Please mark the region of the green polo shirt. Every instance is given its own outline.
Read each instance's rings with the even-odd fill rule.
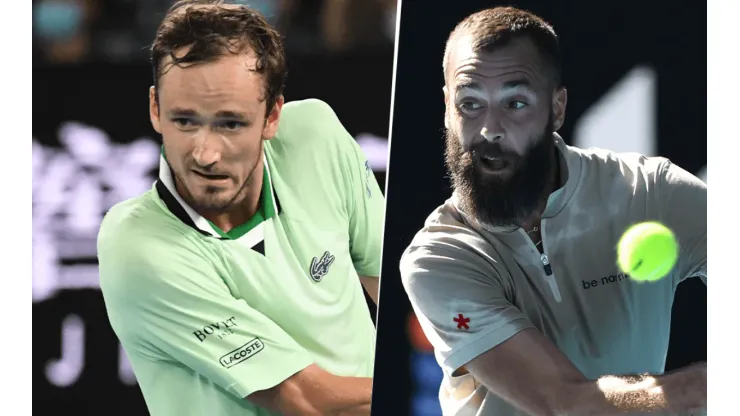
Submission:
[[[379,276],[385,200],[359,146],[343,127],[329,105],[315,99],[285,104],[276,138],[265,143],[265,171],[259,211],[250,221],[225,233],[190,208],[177,194],[166,158],[162,157],[159,178],[151,191],[117,205],[105,216],[98,238],[100,281],[111,325],[126,350],[151,415],[270,415],[244,398],[252,393],[272,387],[313,363],[339,376],[372,377],[375,333],[358,275]]]

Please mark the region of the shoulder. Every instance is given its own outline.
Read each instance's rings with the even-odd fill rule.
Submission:
[[[666,169],[672,164],[666,157],[648,156],[634,152],[616,152],[599,148],[590,148],[584,149],[568,146],[569,153],[571,158],[580,159],[582,170],[581,175],[583,183],[593,187],[613,189],[616,193],[620,191],[638,193],[644,191],[653,192],[661,181]]]
[[[651,216],[661,216],[664,208],[681,209],[689,203],[696,205],[706,204],[706,184],[694,175],[664,157],[651,157],[636,153],[620,153],[597,148],[581,149],[569,147],[570,157],[580,161],[581,170],[577,192],[582,203],[606,204],[612,212],[624,215],[637,214]]]
[[[598,148],[591,148],[583,149],[569,146],[568,149],[574,154],[584,160],[589,167],[604,167],[612,171],[620,171],[626,174],[638,174],[650,176],[657,176],[661,171],[670,161],[666,158],[657,156],[653,157],[634,152],[616,152],[609,150]]]
[[[593,178],[602,179],[606,176],[617,176],[625,178],[634,183],[643,182],[649,185],[656,185],[665,187],[682,186],[690,186],[700,188],[706,188],[706,184],[694,175],[674,163],[668,158],[657,156],[646,156],[642,154],[633,152],[615,152],[598,148],[581,149],[569,146],[571,153],[584,160],[587,173],[596,173]]]
[[[105,247],[112,245],[119,249],[126,247],[133,249],[142,243],[150,241],[166,241],[177,238],[182,232],[180,222],[167,212],[157,201],[158,197],[155,190],[151,190],[139,196],[127,200],[113,206],[103,218],[98,235],[98,245]]]
[[[307,99],[288,102],[283,106],[282,113],[282,117],[289,117],[289,122],[302,122],[306,124],[321,124],[321,121],[332,120],[336,120],[337,116],[329,104],[319,99]]]
[[[287,103],[283,106],[277,137],[280,140],[309,140],[328,139],[338,131],[343,130],[343,126],[331,106],[325,102],[317,99],[304,99],[306,100],[294,101]]]
[[[97,240],[100,285],[104,292],[123,288],[127,292],[137,287],[142,290],[157,284],[157,279],[163,279],[167,274],[160,272],[166,268],[170,270],[178,264],[194,266],[200,257],[195,253],[196,249],[186,234],[185,226],[167,212],[156,202],[157,194],[152,190],[142,195],[120,203],[111,208],[102,221]]]
[[[346,130],[330,105],[323,101],[316,99],[307,99],[286,103],[283,107],[278,130],[274,139],[268,142],[270,147],[277,149],[281,149],[286,153],[298,152],[302,153],[318,151],[322,154],[331,154],[345,151],[356,142]]]
[[[452,202],[449,200],[430,214],[423,227],[414,237],[411,243],[403,253],[400,264],[401,276],[405,285],[412,284],[414,280],[432,279],[436,276],[451,274],[457,276],[464,276],[476,279],[494,271],[492,261],[495,261],[495,255],[492,251],[493,247],[483,236],[467,223]]]
[[[659,175],[664,189],[669,191],[678,188],[687,188],[694,189],[705,194],[706,194],[707,184],[693,174],[666,159],[666,163],[662,165]]]
[[[308,99],[284,104],[277,134],[272,140],[266,141],[265,151],[271,167],[280,172],[279,178],[274,178],[277,188],[283,183],[294,189],[291,192],[304,198],[295,200],[303,205],[307,200],[319,204],[315,209],[321,209],[328,202],[334,201],[341,205],[346,203],[346,181],[366,173],[364,164],[357,169],[357,164],[362,152],[354,138],[344,129],[331,107],[324,102],[316,99]]]

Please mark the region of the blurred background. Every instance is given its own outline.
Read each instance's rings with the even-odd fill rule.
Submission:
[[[515,0],[500,5],[511,5],[530,10],[551,23],[560,37],[564,55],[564,81],[568,91],[566,122],[560,133],[569,144],[664,156],[706,181],[707,146],[706,105],[706,4],[689,0],[633,2],[577,0]],[[441,414],[437,396],[442,373],[412,313],[400,280],[398,264],[402,253],[429,214],[451,194],[444,164],[442,56],[447,37],[457,23],[469,14],[498,4],[492,0],[445,2],[444,10],[430,6],[428,2],[404,0],[402,4],[392,139],[387,196],[387,213],[379,312],[373,407],[373,415],[437,416]],[[674,302],[670,348],[667,359],[667,371],[706,358],[706,286],[698,279],[690,279],[680,285]]]
[[[172,0],[33,0],[33,288],[33,414],[118,415],[148,415],[128,361],[107,321],[103,300],[99,290],[96,259],[96,236],[102,216],[113,204],[147,191],[154,183],[161,141],[152,129],[148,118],[148,88],[152,83],[147,47]],[[385,182],[396,12],[396,0],[255,0],[229,2],[248,4],[262,11],[285,37],[289,69],[285,100],[320,98],[331,105],[346,128],[359,141],[383,189]]]

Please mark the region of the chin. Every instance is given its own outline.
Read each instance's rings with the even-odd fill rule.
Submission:
[[[195,200],[193,208],[199,211],[218,214],[227,212],[233,205],[231,199],[221,198],[201,198],[196,200]]]
[[[235,190],[231,189],[226,189],[219,187],[209,187],[211,186],[205,188],[199,187],[196,192],[191,192],[191,201],[193,209],[214,213],[221,213],[226,211],[233,206]]]

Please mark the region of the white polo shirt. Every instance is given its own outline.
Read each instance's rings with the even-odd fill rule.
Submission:
[[[474,380],[472,374],[451,377],[457,369],[526,328],[536,327],[563,352],[587,378],[595,379],[603,375],[624,375],[642,373],[661,374],[664,370],[669,341],[671,310],[677,285],[687,277],[701,277],[706,284],[706,184],[664,158],[569,147],[556,135],[562,175],[567,178],[564,186],[550,196],[541,225],[544,255],[540,253],[524,230],[518,227],[498,228],[484,226],[459,209],[454,196],[431,214],[402,257],[400,267],[403,283],[422,328],[435,349],[435,355],[445,374],[439,395],[444,414],[457,416],[478,415],[515,416],[524,414]],[[616,246],[622,234],[630,225],[649,220],[662,222],[674,231],[680,243],[679,262],[667,278],[651,284],[639,284],[621,273],[616,264]]]

